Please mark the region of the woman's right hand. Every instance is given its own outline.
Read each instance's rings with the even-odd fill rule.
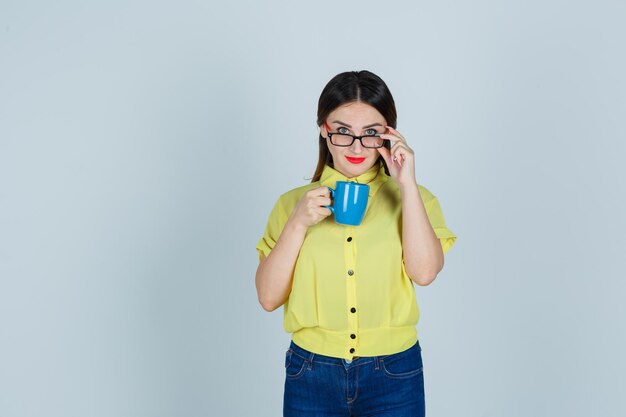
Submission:
[[[301,197],[291,215],[292,220],[298,224],[307,228],[316,224],[333,213],[327,207],[323,207],[331,205],[330,191],[328,187],[323,186],[308,191]]]

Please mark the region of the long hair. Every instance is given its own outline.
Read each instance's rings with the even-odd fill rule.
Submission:
[[[394,100],[385,82],[378,76],[367,70],[351,71],[341,73],[332,78],[323,89],[318,102],[317,125],[321,127],[330,113],[340,106],[352,102],[360,102],[371,105],[385,118],[387,124],[395,129],[397,125],[397,114]],[[325,138],[319,133],[319,156],[317,165],[311,183],[319,180],[325,164],[334,168],[334,163]],[[383,156],[379,155],[377,163],[384,166],[385,173],[390,176],[389,171]],[[389,142],[385,140],[385,147],[390,148]]]

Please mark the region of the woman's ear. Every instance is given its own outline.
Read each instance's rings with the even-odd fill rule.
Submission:
[[[320,130],[320,134],[325,140],[328,136],[328,131],[326,127],[326,123],[324,122],[319,126]]]

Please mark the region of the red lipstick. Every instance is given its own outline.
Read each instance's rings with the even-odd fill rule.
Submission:
[[[346,159],[350,162],[354,164],[358,164],[363,162],[366,158],[362,157],[352,157],[346,156]]]

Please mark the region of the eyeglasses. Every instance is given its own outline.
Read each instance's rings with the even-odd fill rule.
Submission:
[[[380,138],[380,134],[359,136],[335,132],[330,132],[330,127],[326,124],[325,124],[328,134],[331,143],[336,146],[345,147],[351,146],[356,139],[360,140],[363,147],[368,148],[380,148],[384,146],[385,142],[390,140],[386,139]]]

